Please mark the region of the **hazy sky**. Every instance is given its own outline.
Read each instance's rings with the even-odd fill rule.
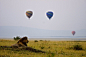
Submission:
[[[20,26],[29,27],[42,29],[57,30],[75,30],[86,29],[86,0],[9,0],[3,1],[5,0],[0,0],[0,26]],[[46,12],[49,11],[53,11],[54,13],[54,15],[51,20],[47,20],[49,19],[46,16]],[[33,11],[33,15],[30,20],[26,17],[25,12],[30,10]]]

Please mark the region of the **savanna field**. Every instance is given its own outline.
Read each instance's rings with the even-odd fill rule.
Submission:
[[[40,50],[47,52],[48,53],[38,53],[26,50],[22,50],[7,48],[2,48],[0,47],[0,57],[86,57],[86,41],[54,41],[40,40],[30,40],[28,44],[26,44],[30,47]],[[16,40],[17,41],[14,40],[4,40],[0,39],[0,46],[10,46],[13,44],[14,44],[18,41]]]

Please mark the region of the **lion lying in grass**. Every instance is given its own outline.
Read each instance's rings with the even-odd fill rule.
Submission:
[[[27,38],[28,37],[24,37],[20,39],[16,44],[9,46],[0,46],[0,49],[6,50],[4,49],[9,50],[27,50],[33,52],[39,53],[39,52],[43,53],[47,53],[49,52],[42,51],[31,47],[27,46],[28,41],[29,42]]]
[[[28,37],[24,37],[22,38],[15,44],[10,47],[18,48],[22,47],[20,48],[24,47],[27,47],[27,43],[29,42],[27,38]]]

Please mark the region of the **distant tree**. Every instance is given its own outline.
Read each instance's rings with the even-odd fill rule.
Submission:
[[[21,37],[18,36],[14,37],[14,40],[19,40],[20,38]]]

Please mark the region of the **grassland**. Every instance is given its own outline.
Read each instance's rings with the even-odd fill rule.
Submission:
[[[0,48],[0,57],[86,57],[86,41],[48,41],[42,40],[36,41],[32,40],[34,41],[29,41],[28,46],[33,48],[47,52],[49,53],[39,53],[33,52],[26,50],[22,50],[8,49],[4,49]],[[11,46],[11,45],[16,43],[18,41],[10,40],[0,40],[0,46]],[[81,45],[83,49],[81,50],[75,50],[71,48],[75,45]]]

